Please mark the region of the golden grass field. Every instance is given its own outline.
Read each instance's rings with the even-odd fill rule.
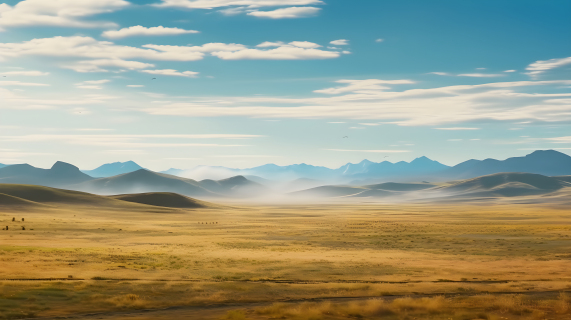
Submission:
[[[0,228],[8,226],[9,230],[0,230],[0,319],[43,318],[96,319],[395,319],[571,319],[571,209],[563,207],[498,203],[485,205],[444,205],[430,204],[385,205],[359,204],[268,206],[242,205],[193,210],[171,209],[139,205],[112,207],[62,205],[0,209]]]

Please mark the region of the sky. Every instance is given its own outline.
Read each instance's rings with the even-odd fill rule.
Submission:
[[[305,163],[335,168],[349,162],[372,161],[410,161],[423,155],[451,166],[468,159],[505,158],[524,155],[539,149],[554,149],[571,155],[571,2],[567,0],[435,0],[81,0],[0,0],[0,164],[26,163],[45,168],[60,160],[90,170],[104,163],[133,160],[150,170],[187,169],[200,165],[246,168],[271,163],[282,165]]]

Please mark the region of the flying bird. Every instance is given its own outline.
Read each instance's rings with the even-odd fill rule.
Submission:
[[[350,138],[348,136],[344,136],[343,139],[348,138]]]
[[[156,80],[156,78],[152,78],[152,80]]]

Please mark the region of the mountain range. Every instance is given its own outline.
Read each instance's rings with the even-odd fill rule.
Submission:
[[[10,165],[0,168],[0,183],[15,184],[24,184],[57,187],[63,187],[88,181],[94,179],[86,174],[81,172],[77,167],[70,164],[58,161],[49,169],[45,169],[37,168],[27,164]]]
[[[355,195],[376,197],[425,189],[435,189],[442,182],[464,180],[501,173],[519,173],[534,174],[550,177],[557,177],[558,181],[565,181],[571,174],[571,157],[558,151],[549,150],[534,152],[528,155],[501,160],[490,159],[482,160],[469,160],[452,167],[447,166],[422,156],[410,162],[391,163],[387,161],[376,163],[366,160],[356,164],[348,164],[336,169],[303,164],[287,166],[279,166],[271,164],[249,169],[235,169],[220,167],[199,166],[193,172],[206,176],[210,174],[216,177],[212,179],[192,179],[184,176],[190,171],[172,169],[167,172],[176,174],[159,173],[144,169],[134,162],[118,162],[104,165],[94,170],[81,172],[76,166],[62,162],[57,162],[49,169],[36,168],[27,164],[8,165],[0,168],[0,184],[26,184],[69,189],[105,195],[132,193],[165,192],[178,193],[186,196],[207,198],[216,197],[231,197],[238,198],[261,197],[271,194],[280,194],[303,192],[307,195],[318,196],[324,191],[327,196],[351,196]],[[437,189],[442,192],[452,191],[447,189]],[[95,177],[89,176],[86,172],[92,173]],[[111,174],[115,174],[107,177],[97,177]]]
[[[114,176],[139,170],[143,168],[136,163],[132,161],[125,162],[117,162],[113,163],[105,164],[93,170],[84,170],[82,171],[92,177],[99,178],[111,177]]]
[[[94,178],[82,172],[74,165],[58,162],[49,169],[36,168],[27,164],[11,165],[0,169],[0,184],[34,185],[68,189],[104,195],[109,195],[131,193],[162,192],[170,192],[188,196],[211,197],[252,197],[262,195],[270,190],[260,184],[241,176],[220,180],[204,180],[200,181],[159,173],[144,169],[140,169],[136,171],[105,178]]]
[[[525,156],[509,158],[505,160],[488,159],[482,160],[472,159],[451,167],[425,157],[421,157],[409,162],[402,162],[393,163],[386,161],[378,163],[366,160],[356,164],[349,163],[337,169],[301,164],[286,166],[280,166],[272,164],[246,169],[200,166],[190,170],[170,169],[166,173],[190,178],[207,176],[209,174],[219,178],[240,175],[263,178],[272,181],[290,181],[298,179],[306,179],[324,181],[330,183],[348,183],[354,185],[370,184],[393,181],[398,182],[407,182],[428,180],[433,182],[457,179],[464,179],[502,172],[523,172],[540,174],[549,176],[558,175],[571,175],[571,157],[563,153],[551,150],[537,151]]]

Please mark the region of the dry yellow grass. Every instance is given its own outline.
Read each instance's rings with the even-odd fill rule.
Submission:
[[[523,293],[571,290],[571,217],[569,210],[542,206],[496,204],[487,206],[417,205],[241,206],[204,210],[188,210],[134,207],[130,210],[79,206],[36,207],[25,210],[3,209],[0,213],[0,225],[9,225],[9,231],[0,231],[0,314],[5,318],[17,318],[23,315],[56,316],[77,313],[179,306],[282,301],[329,297],[380,297],[392,295],[439,294],[450,293],[473,295],[485,292]],[[405,311],[417,302],[426,307],[439,300],[432,297],[430,301],[402,298],[390,302],[390,312]],[[568,314],[569,298],[564,294],[552,308],[562,315]],[[514,298],[504,303],[499,297],[492,302],[501,305],[496,311],[521,309]],[[58,281],[4,281],[8,279],[43,279],[47,278],[70,279]],[[366,304],[347,308],[364,308]]]

